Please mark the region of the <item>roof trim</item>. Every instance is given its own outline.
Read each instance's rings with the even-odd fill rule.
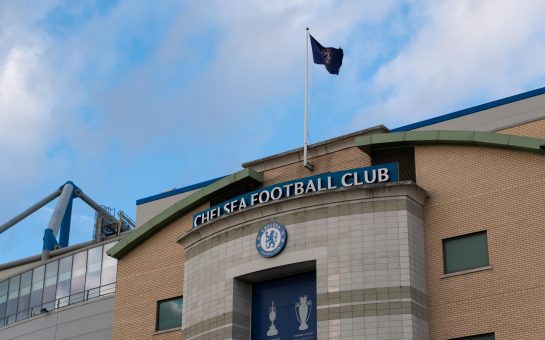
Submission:
[[[226,176],[219,180],[210,184],[202,189],[191,194],[163,211],[136,229],[126,238],[122,240],[106,253],[116,259],[120,259],[162,228],[169,223],[203,203],[207,201],[213,194],[234,184],[249,180],[256,181],[262,184],[263,180],[263,174],[257,172],[251,168],[247,168],[233,174]]]
[[[187,186],[180,188],[157,194],[136,200],[136,205],[139,205],[151,202],[157,200],[176,195],[204,187],[224,177],[225,176],[220,177],[208,180]]]
[[[545,94],[545,87],[504,98],[461,110],[439,116],[402,126],[391,130],[391,132],[399,132],[412,130],[431,125],[450,120],[478,112],[519,101],[540,95]]]
[[[386,133],[390,131],[388,128],[382,125],[375,126],[336,137],[312,144],[308,145],[309,152],[320,147],[334,143],[352,138],[363,134],[382,133]],[[275,159],[287,156],[289,155],[303,152],[303,146],[298,148],[294,149],[283,152],[269,156],[255,160],[243,163],[241,167],[247,168],[255,166],[269,161]]]
[[[369,154],[373,149],[396,146],[405,145],[447,144],[485,146],[520,150],[544,154],[545,139],[495,133],[491,132],[448,130],[428,130],[424,131],[414,131],[398,132],[357,137],[355,143],[358,148]]]

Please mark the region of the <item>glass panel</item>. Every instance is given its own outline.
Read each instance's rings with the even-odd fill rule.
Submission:
[[[8,295],[8,291],[9,281],[7,280],[0,283],[0,327],[4,326],[5,324],[6,308]]]
[[[20,275],[10,278],[9,283],[8,297],[6,313],[7,319],[7,325],[16,321],[16,317],[18,297],[20,279]]]
[[[69,301],[68,299],[70,291],[70,282],[72,271],[72,261],[73,257],[71,256],[59,260],[59,270],[57,286],[56,294],[56,298],[58,301],[58,307],[67,306]]]
[[[32,271],[28,271],[21,275],[20,287],[19,296],[17,321],[22,320],[28,318],[29,312],[30,295],[32,279]]]
[[[74,255],[74,258],[72,270],[72,277],[70,293],[70,304],[83,301],[85,285],[85,279],[87,259],[87,251],[81,252]]]
[[[163,301],[159,302],[158,309],[157,331],[181,327],[182,321],[182,316],[183,298],[177,298],[171,300]]]
[[[100,286],[101,267],[102,259],[102,246],[99,247],[93,248],[88,250],[87,267],[87,273],[85,281],[85,290],[89,292],[87,292],[89,298],[99,297],[99,289],[94,289]]]
[[[487,241],[487,236],[486,231],[443,240],[443,244],[445,273],[451,273],[475,268],[484,267],[489,265]]]
[[[45,281],[43,295],[42,303],[44,304],[43,307],[50,311],[53,310],[56,293],[56,289],[58,266],[59,264],[57,260],[46,265],[45,276]]]
[[[31,316],[38,314],[41,308],[43,287],[44,287],[44,282],[45,266],[41,266],[33,270],[32,283],[30,302]]]
[[[117,260],[114,258],[107,255],[106,252],[114,246],[118,242],[114,242],[104,245],[102,261],[101,286],[100,291],[100,296],[110,294],[115,292],[116,273],[117,265]]]

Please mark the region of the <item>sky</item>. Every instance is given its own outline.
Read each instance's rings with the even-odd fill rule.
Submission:
[[[321,45],[344,48],[344,61],[338,76],[328,74],[322,65],[309,65],[310,91],[309,139],[312,143],[380,124],[393,128],[545,86],[545,2],[539,0],[349,1],[242,1],[160,1],[126,0],[110,1],[0,0],[0,224],[5,222],[70,180],[96,201],[136,217],[135,200],[239,171],[242,163],[299,147],[303,144],[306,26]],[[43,235],[56,201],[0,235],[0,263],[40,253]],[[71,245],[92,239],[94,211],[76,199],[72,219]]]

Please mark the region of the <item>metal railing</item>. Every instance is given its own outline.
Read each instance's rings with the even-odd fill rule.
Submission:
[[[56,310],[67,306],[101,297],[108,296],[114,294],[116,289],[116,282],[110,284],[90,289],[82,292],[59,298],[49,302],[43,303],[40,305],[34,306],[26,310],[8,315],[0,320],[0,327],[4,327],[29,318]]]

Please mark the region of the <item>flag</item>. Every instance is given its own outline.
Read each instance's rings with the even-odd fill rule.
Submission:
[[[343,50],[339,48],[324,47],[309,34],[311,42],[314,63],[319,64],[323,64],[326,68],[329,73],[339,75],[339,70],[342,64],[342,60],[344,55]]]

